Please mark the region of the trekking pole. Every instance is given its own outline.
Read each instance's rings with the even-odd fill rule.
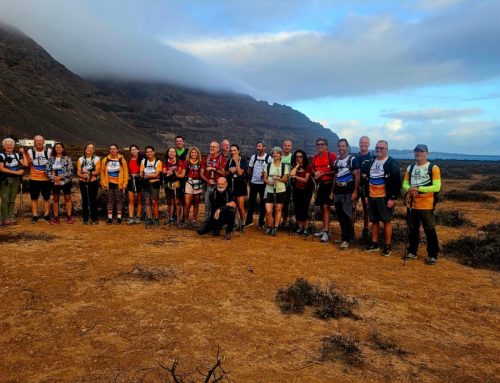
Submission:
[[[274,180],[273,183],[273,230],[272,232],[274,237],[276,234],[275,232],[276,228],[276,185]]]
[[[23,175],[20,175],[20,201],[18,209],[18,217],[19,221],[22,221],[22,213],[24,209],[23,198]]]
[[[312,207],[312,209],[310,209],[310,213],[309,230],[312,240],[313,241],[314,241],[315,221],[315,213],[314,215],[315,210],[316,200],[319,187],[319,182],[318,180],[315,184],[313,196]],[[307,239],[307,237],[304,238]]]
[[[290,184],[290,198],[288,210],[288,234],[291,235],[293,234],[294,226],[294,220],[292,216],[292,210],[294,215],[295,215],[295,211],[293,201],[293,187],[291,183]],[[296,222],[296,218],[295,216],[295,220]]]
[[[357,205],[357,198],[356,201],[353,201],[352,210],[352,221],[351,219],[352,227],[352,233],[354,236],[354,238],[356,238],[355,233],[355,228],[356,216],[357,208],[356,203]]]
[[[410,230],[409,225],[411,217],[412,211],[413,197],[413,193],[412,195],[410,191],[410,197],[408,214],[407,219],[407,234],[405,239],[405,243],[404,245],[405,247],[403,259],[403,266],[407,265],[406,264],[407,257],[408,253],[409,240],[409,236]]]

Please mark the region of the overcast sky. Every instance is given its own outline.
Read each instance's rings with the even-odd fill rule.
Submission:
[[[160,80],[214,89],[229,89],[250,94],[258,99],[288,104],[356,144],[360,135],[369,135],[373,141],[385,137],[393,148],[413,148],[416,143],[427,143],[432,151],[438,151],[500,155],[497,142],[500,130],[500,0],[339,1],[335,0],[282,1],[246,0],[211,1],[59,0],[0,0],[0,19],[17,27],[33,38],[58,60],[82,77],[111,77],[134,79]]]

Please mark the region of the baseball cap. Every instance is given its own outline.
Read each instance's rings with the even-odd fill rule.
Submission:
[[[428,152],[428,148],[427,145],[423,144],[417,144],[413,151],[419,151]]]

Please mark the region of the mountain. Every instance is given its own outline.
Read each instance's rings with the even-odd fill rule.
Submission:
[[[31,137],[38,132],[46,137],[77,145],[92,141],[104,147],[112,142],[122,146],[134,143],[141,145],[151,144],[163,147],[173,143],[173,137],[178,134],[183,135],[188,143],[206,150],[211,139],[220,140],[225,137],[241,145],[244,150],[253,151],[256,139],[263,139],[271,146],[280,144],[284,138],[292,139],[296,148],[303,148],[310,152],[314,150],[314,140],[318,137],[327,137],[333,144],[338,138],[336,134],[317,123],[312,122],[303,114],[287,106],[258,101],[249,96],[233,93],[214,93],[165,84],[116,81],[91,81],[83,79],[70,71],[52,57],[34,41],[16,29],[0,23],[0,135],[12,134],[18,137]]]

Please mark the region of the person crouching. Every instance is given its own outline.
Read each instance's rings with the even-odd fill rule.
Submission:
[[[229,240],[234,227],[235,219],[235,211],[236,205],[235,198],[232,192],[228,187],[227,179],[224,177],[220,177],[217,181],[216,188],[209,194],[210,202],[210,209],[209,216],[197,231],[199,235],[203,235],[209,232],[216,236],[220,235],[220,231],[225,225],[225,240]]]

